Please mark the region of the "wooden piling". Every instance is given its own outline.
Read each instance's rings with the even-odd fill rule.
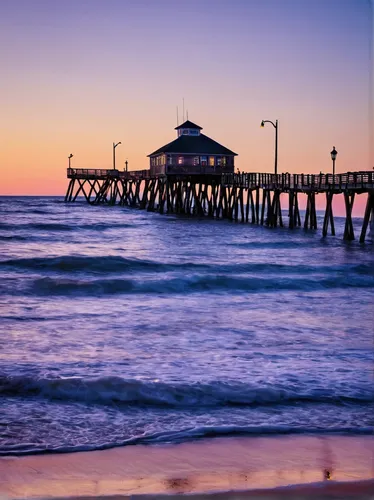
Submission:
[[[326,207],[323,226],[323,237],[326,237],[328,230],[328,226],[330,221],[331,229],[331,234],[335,236],[335,229],[333,216],[332,205],[333,195],[333,191],[329,192],[326,192]]]
[[[368,226],[370,221],[370,217],[374,217],[374,192],[369,192],[368,194],[366,206],[365,211],[362,228],[360,236],[360,243],[364,243]]]
[[[344,192],[344,196],[346,211],[346,217],[344,235],[344,240],[349,241],[354,240],[354,233],[352,217],[352,211],[355,195],[355,193]]]

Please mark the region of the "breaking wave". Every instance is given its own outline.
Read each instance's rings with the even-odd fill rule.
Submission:
[[[0,380],[0,394],[7,396],[37,396],[50,399],[85,402],[96,402],[105,404],[118,403],[147,406],[184,407],[245,406],[256,405],[291,404],[300,402],[319,403],[332,403],[341,404],[345,403],[358,404],[374,402],[374,394],[371,388],[361,388],[359,392],[353,393],[338,393],[319,386],[303,389],[279,387],[256,387],[241,383],[234,384],[230,382],[192,383],[188,384],[181,383],[171,384],[162,382],[133,380],[110,376],[93,379],[71,378],[36,378],[24,376],[2,376]]]
[[[193,262],[162,262],[151,260],[126,258],[119,256],[98,256],[64,255],[53,257],[40,257],[11,259],[0,261],[0,266],[15,269],[55,271],[62,272],[74,272],[117,273],[131,271],[153,271],[158,272],[179,271],[191,271],[198,270],[214,273],[251,273],[272,274],[276,273],[309,275],[315,273],[323,273],[327,275],[346,274],[347,270],[360,275],[370,275],[374,277],[374,269],[370,264],[343,265],[300,265],[269,263],[257,263],[201,264]],[[5,238],[14,238],[10,236]]]
[[[236,426],[204,426],[172,431],[174,430],[155,433],[146,433],[118,441],[98,444],[61,445],[59,446],[23,444],[13,445],[6,445],[0,449],[0,456],[20,456],[40,454],[63,453],[90,451],[96,451],[125,446],[144,444],[174,444],[208,438],[220,437],[259,436],[284,435],[297,434],[301,435],[310,434],[325,434],[372,435],[373,431],[373,427],[363,427],[359,428],[345,427],[333,429],[326,429],[314,427],[297,427],[278,425],[270,426],[266,425],[254,426]]]
[[[159,295],[205,293],[256,293],[260,292],[269,293],[280,290],[308,292],[329,289],[352,288],[372,288],[374,284],[374,277],[369,275],[353,277],[342,276],[338,277],[311,277],[307,279],[301,277],[291,279],[287,277],[245,277],[225,275],[195,275],[179,277],[148,278],[142,281],[139,276],[132,278],[99,279],[83,279],[43,277],[26,279],[15,288],[12,279],[4,279],[0,289],[1,293],[11,295],[68,296],[84,296],[99,297],[120,294],[155,294]]]
[[[105,223],[71,224],[52,222],[43,222],[37,223],[37,222],[25,224],[21,223],[17,224],[2,222],[4,223],[0,223],[0,231],[15,231],[24,230],[28,231],[32,230],[39,231],[71,231],[84,230],[103,231],[113,229],[129,228],[134,226],[133,224],[119,223],[110,225]],[[34,212],[37,214],[41,214],[43,212]]]
[[[62,272],[91,272],[107,274],[108,273],[115,273],[131,271],[170,271],[180,269],[188,270],[209,268],[209,266],[192,263],[170,264],[147,260],[125,258],[118,256],[104,256],[100,257],[92,256],[60,256],[58,257],[41,258],[37,257],[33,258],[11,259],[0,262],[0,266],[2,266],[19,269],[55,271]]]

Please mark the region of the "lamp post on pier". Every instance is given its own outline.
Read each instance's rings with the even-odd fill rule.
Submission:
[[[331,154],[331,158],[333,163],[333,176],[335,176],[335,162],[337,155],[338,152],[336,150],[334,145],[333,148],[333,149],[330,154]]]
[[[268,120],[262,120],[261,124],[261,128],[265,126],[265,123],[271,123],[275,129],[275,162],[274,171],[275,175],[277,175],[277,171],[278,153],[278,120],[276,120],[275,125],[272,121]]]
[[[125,165],[125,171],[128,172],[128,161],[126,158]]]
[[[117,146],[121,144],[121,142],[115,143],[113,141],[113,170],[115,170],[115,150]]]
[[[71,159],[73,156],[73,154],[70,154],[68,157],[68,167],[70,170],[71,166]]]

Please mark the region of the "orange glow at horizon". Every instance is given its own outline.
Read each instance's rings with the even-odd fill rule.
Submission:
[[[332,172],[330,152],[334,144],[338,151],[336,173],[359,170],[371,170],[374,166],[371,93],[372,74],[369,44],[372,10],[353,2],[345,2],[333,24],[330,17],[335,11],[335,0],[318,4],[290,0],[282,6],[275,0],[222,2],[214,5],[192,1],[181,10],[168,0],[161,0],[155,5],[145,2],[131,3],[108,0],[108,6],[93,0],[89,9],[79,0],[32,9],[27,3],[22,10],[14,4],[7,6],[0,22],[0,40],[7,49],[0,57],[0,61],[7,78],[0,95],[2,114],[0,160],[0,195],[64,195],[67,187],[66,171],[69,153],[73,153],[72,166],[78,168],[112,168],[112,142],[123,142],[116,150],[117,167],[123,170],[125,159],[129,161],[129,171],[150,168],[147,154],[176,138],[176,103],[182,116],[182,95],[189,119],[203,127],[203,133],[236,152],[235,166],[245,172],[274,172],[274,130],[272,126],[260,128],[261,120],[279,120],[278,172],[319,174]],[[365,201],[361,195],[355,203],[354,214],[362,215]],[[182,47],[176,42],[182,33],[188,33],[188,43]],[[217,28],[207,33],[207,23]],[[160,21],[169,29],[159,30]],[[337,211],[345,207],[337,200]],[[317,197],[317,203],[323,205],[322,198]]]

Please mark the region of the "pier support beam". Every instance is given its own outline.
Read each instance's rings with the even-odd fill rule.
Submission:
[[[374,192],[369,192],[368,195],[365,212],[360,238],[360,243],[364,243],[368,226],[370,221],[370,216],[374,221]]]
[[[85,179],[82,183],[80,179],[77,179],[79,186],[79,187],[73,199],[71,200],[74,202],[81,191],[87,202],[89,202],[89,200],[85,191],[84,186],[87,181]]]
[[[103,182],[100,187],[98,191],[95,199],[93,203],[98,204],[104,202],[108,203],[107,194],[110,187],[110,179],[106,178]]]
[[[294,201],[295,193],[294,191],[290,191],[289,194],[289,210],[288,214],[289,218],[289,228],[292,229],[294,228]]]
[[[331,229],[331,233],[334,237],[335,235],[335,230],[333,214],[332,207],[333,193],[332,191],[326,193],[326,207],[323,226],[323,237],[326,237],[328,230],[329,223],[330,221]]]
[[[346,218],[344,234],[344,240],[349,241],[355,240],[354,236],[354,232],[352,218],[352,211],[355,195],[355,193],[349,194],[351,193],[344,193],[345,204],[346,208]]]
[[[298,195],[297,191],[291,190],[289,192],[289,214],[288,212],[289,220],[289,228],[292,229],[297,226],[301,226],[301,221],[298,202]]]
[[[273,197],[270,208],[270,212],[268,212],[268,216],[267,225],[270,227],[277,227],[278,225],[283,228],[283,223],[281,209],[280,194],[282,193],[278,189],[274,191]]]
[[[72,195],[75,182],[75,178],[72,178],[69,183],[67,191],[65,197],[65,202],[71,202],[72,200]]]
[[[256,204],[255,209],[256,215],[255,220],[256,224],[259,224],[259,219],[260,201],[260,188],[258,187],[256,187]]]
[[[263,225],[265,221],[265,213],[266,207],[267,205],[267,218],[266,220],[268,220],[269,215],[271,208],[271,199],[270,190],[266,189],[263,189],[262,195],[262,199],[261,214],[260,224]]]
[[[317,229],[317,220],[315,202],[315,192],[309,192],[308,194],[306,210],[304,224],[304,230],[307,230],[308,228],[313,229]]]
[[[265,207],[265,200],[267,204],[267,214],[266,218],[265,223],[268,227],[277,227],[279,222],[279,227],[283,227],[283,223],[281,210],[280,195],[280,190],[276,189],[278,190],[274,190],[273,196],[271,199],[271,191],[267,190],[266,196],[264,196],[264,200],[262,210],[261,219],[261,223],[263,223],[263,219]]]
[[[91,203],[91,196],[94,191],[97,196],[97,194],[96,185],[99,189],[100,186],[97,180],[95,180],[92,182],[88,179],[87,181],[90,186],[90,190],[88,196],[88,202]]]

